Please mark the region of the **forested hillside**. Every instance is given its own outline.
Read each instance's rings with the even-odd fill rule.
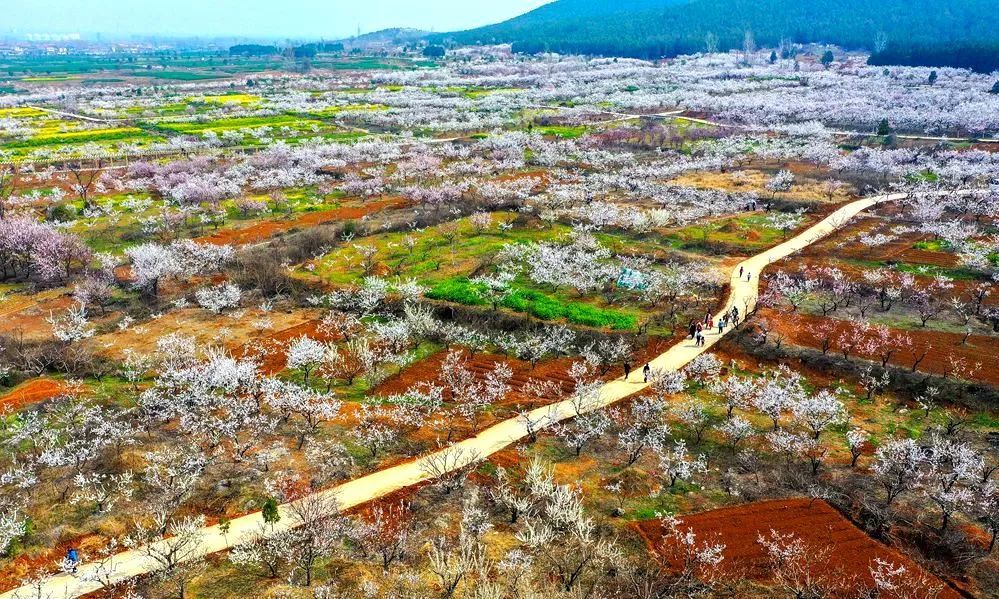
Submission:
[[[869,59],[868,63],[872,65],[937,66],[947,66],[965,68],[984,73],[990,73],[999,69],[999,40],[991,42],[962,42],[934,44],[914,44],[900,43],[888,45],[883,51],[875,52]]]
[[[751,31],[758,46],[775,46],[783,39],[799,42],[828,42],[851,48],[878,49],[879,43],[901,48],[910,46],[937,47],[982,46],[999,39],[999,14],[993,0],[626,0],[615,2],[600,0],[559,0],[529,13],[499,24],[472,30],[436,36],[435,40],[463,43],[513,43],[517,51],[531,53],[543,51],[653,58],[703,51],[710,33],[720,50],[742,47],[746,31]]]

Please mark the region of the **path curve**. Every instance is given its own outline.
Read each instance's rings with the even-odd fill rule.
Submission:
[[[435,478],[431,472],[440,472],[442,464],[446,471],[453,471],[485,458],[530,435],[523,419],[514,417],[483,430],[473,437],[406,463],[386,468],[320,492],[322,496],[334,497],[341,509],[349,509],[386,496],[394,492]],[[846,204],[798,235],[735,266],[730,281],[730,293],[723,312],[735,305],[744,316],[755,307],[758,295],[758,275],[768,265],[801,250],[838,229],[859,213],[879,203],[904,199],[908,194],[899,193],[869,197]],[[63,574],[54,576],[44,581],[40,595],[37,587],[23,587],[0,594],[0,599],[47,597],[54,599],[74,598],[103,588],[98,582],[87,579],[95,570],[93,564],[81,564],[76,575]],[[259,511],[231,520],[228,534],[222,535],[217,525],[203,528],[199,555],[205,555],[222,551],[256,537],[262,519]],[[652,369],[668,371],[680,369],[718,342],[724,336],[713,332],[707,335],[705,346],[697,347],[690,341],[681,341],[650,362]],[[582,408],[587,412],[609,406],[646,389],[648,385],[638,380],[627,381],[620,378],[604,384],[595,400]],[[138,548],[115,555],[112,580],[121,581],[154,571],[158,566]],[[532,422],[544,422],[545,426],[575,417],[578,406],[569,400],[534,409],[527,414]],[[289,529],[296,524],[290,505],[281,505],[281,520],[272,528],[276,532]],[[751,275],[749,280],[739,276],[740,269]]]

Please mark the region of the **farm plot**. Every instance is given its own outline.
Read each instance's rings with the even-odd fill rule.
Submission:
[[[278,138],[291,141],[307,138],[321,138],[340,141],[356,139],[363,136],[363,134],[332,127],[321,121],[288,115],[275,115],[271,116],[254,116],[187,122],[161,122],[151,125],[152,129],[174,134],[203,136],[207,134],[237,136],[239,145],[265,145],[268,139]]]
[[[693,530],[698,536],[723,544],[724,569],[738,575],[769,582],[773,571],[769,556],[760,538],[766,539],[776,533],[783,536],[792,535],[803,542],[808,549],[806,565],[814,578],[828,581],[842,588],[843,592],[873,586],[872,567],[880,560],[907,568],[907,581],[915,588],[938,588],[940,598],[958,599],[961,595],[925,571],[905,555],[872,539],[823,500],[792,499],[753,503],[683,516],[681,527]],[[652,549],[662,546],[663,532],[659,520],[638,523],[637,527]]]
[[[366,276],[377,275],[412,279],[429,288],[428,297],[467,305],[484,306],[491,304],[481,285],[470,278],[487,271],[495,257],[508,246],[520,246],[565,236],[570,230],[562,226],[542,227],[536,222],[515,223],[517,216],[509,213],[493,214],[486,226],[471,219],[462,219],[411,233],[394,233],[364,237],[300,268],[300,274],[337,285],[359,284]],[[581,325],[629,330],[636,328],[644,311],[635,304],[639,294],[620,290],[605,297],[590,290],[575,294],[551,286],[543,287],[524,276],[518,276],[511,283],[510,292],[496,302],[497,306],[532,315],[543,320],[566,320]]]
[[[66,393],[71,387],[60,381],[46,378],[36,378],[19,385],[0,398],[0,414],[21,409],[26,406],[32,405]]]
[[[163,137],[153,135],[138,127],[104,124],[75,120],[33,108],[15,108],[11,109],[0,109],[0,122],[6,121],[7,126],[0,128],[3,155],[9,161],[21,161],[29,159],[41,159],[56,156],[69,158],[116,152],[124,148],[144,148],[163,141]]]

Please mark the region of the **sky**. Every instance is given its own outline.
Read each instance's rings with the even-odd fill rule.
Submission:
[[[0,0],[4,12],[0,22],[0,34],[81,33],[85,34],[100,33],[110,36],[146,35],[218,37],[235,36],[256,38],[331,39],[355,35],[359,26],[362,33],[393,27],[410,27],[441,32],[471,28],[501,21],[531,10],[551,0]]]

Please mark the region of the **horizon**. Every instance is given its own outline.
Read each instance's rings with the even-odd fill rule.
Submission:
[[[364,3],[348,3],[342,0],[298,0],[294,9],[262,0],[217,0],[210,4],[195,0],[176,0],[169,4],[127,0],[92,0],[82,3],[77,0],[11,0],[0,36],[57,35],[75,34],[116,38],[155,37],[178,38],[293,39],[340,39],[392,28],[407,28],[438,32],[462,30],[504,21],[546,4],[551,0],[508,0],[502,3],[471,6],[458,0],[428,0],[417,5],[405,0],[374,0]],[[144,5],[139,11],[131,6],[138,3]]]

